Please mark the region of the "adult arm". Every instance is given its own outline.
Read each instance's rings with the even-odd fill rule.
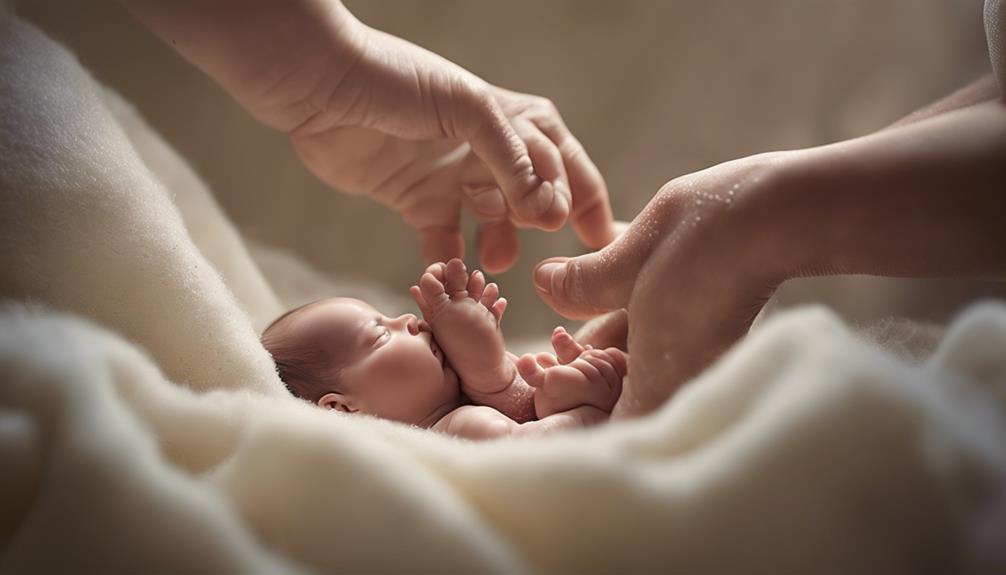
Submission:
[[[673,181],[660,190],[622,238],[600,252],[571,259],[559,258],[545,261],[534,273],[541,295],[565,315],[584,317],[627,306],[631,374],[613,416],[637,415],[653,409],[745,333],[756,312],[781,282],[793,277],[850,273],[896,276],[1006,278],[1006,160],[1006,105],[998,98],[849,141],[801,151],[759,155],[727,163]]]
[[[348,193],[366,195],[396,210],[419,234],[422,252],[428,261],[445,261],[464,252],[459,225],[461,208],[469,209],[483,225],[480,249],[484,267],[495,272],[509,267],[517,257],[516,226],[528,226],[551,230],[561,227],[572,210],[572,226],[588,247],[603,247],[615,234],[604,180],[549,100],[499,89],[440,56],[360,23],[338,0],[176,0],[122,0],[142,22],[221,85],[258,120],[288,135],[307,168],[328,184]]]

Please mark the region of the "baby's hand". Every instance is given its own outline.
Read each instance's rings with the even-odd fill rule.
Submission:
[[[463,391],[470,396],[481,394],[494,394],[506,389],[515,378],[513,366],[506,355],[500,322],[508,302],[500,296],[496,283],[486,285],[484,276],[477,269],[469,275],[461,259],[452,259],[447,264],[439,263],[430,265],[420,279],[419,285],[410,287],[410,292],[417,303],[438,344],[444,352],[450,365],[460,377]]]
[[[541,418],[585,405],[591,406],[609,413],[620,395],[623,379],[628,370],[626,354],[617,348],[597,349],[581,346],[560,326],[553,331],[552,342],[556,355],[544,353],[536,355],[526,354],[519,359],[517,364],[520,374],[528,384],[536,388],[534,399],[537,417]]]

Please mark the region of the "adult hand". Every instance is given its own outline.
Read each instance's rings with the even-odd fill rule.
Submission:
[[[523,226],[552,230],[562,226],[572,206],[572,226],[583,243],[595,249],[608,244],[615,235],[605,182],[579,142],[568,131],[553,104],[544,98],[510,92],[480,83],[464,84],[471,92],[456,97],[446,82],[432,87],[434,95],[416,95],[417,100],[453,98],[443,104],[441,114],[454,115],[445,125],[455,126],[448,136],[434,130],[402,136],[379,129],[338,125],[313,134],[299,130],[290,137],[306,166],[328,184],[349,193],[364,194],[396,210],[419,235],[422,255],[428,262],[445,261],[465,254],[460,222],[462,207],[468,210],[480,224],[478,250],[481,265],[489,274],[504,271],[516,261],[519,250],[516,229]],[[425,114],[418,111],[402,120],[423,120]],[[498,141],[508,142],[505,149],[494,150]],[[468,73],[444,61],[460,73]],[[502,113],[499,123],[493,116]]]
[[[545,300],[568,317],[590,317],[604,311],[627,306],[631,375],[612,417],[644,413],[659,406],[682,383],[696,375],[745,332],[761,306],[781,282],[792,277],[835,274],[865,274],[904,277],[1006,278],[1006,230],[1000,221],[1006,207],[1006,172],[1002,160],[1006,151],[1006,103],[996,99],[968,105],[859,138],[806,150],[761,155],[733,161],[673,181],[662,188],[622,237],[602,251],[577,258],[546,260],[535,269],[535,282]]]
[[[605,345],[618,345],[617,338],[628,331],[630,372],[612,416],[623,417],[642,414],[659,406],[677,386],[701,370],[746,331],[763,302],[783,278],[790,262],[775,235],[751,233],[759,219],[768,218],[765,199],[786,183],[781,176],[793,153],[756,155],[673,180],[663,187],[620,237],[603,250],[575,258],[552,258],[538,265],[533,278],[544,300],[566,317],[582,319],[627,307],[629,312],[612,312],[588,324],[580,337],[605,340]]]
[[[419,233],[423,254],[428,261],[445,261],[463,254],[459,223],[462,206],[468,208],[482,224],[479,249],[484,269],[493,273],[508,268],[517,258],[516,226],[555,230],[572,214],[574,228],[587,247],[598,248],[613,240],[612,216],[603,179],[548,99],[498,89],[458,66],[415,45],[363,25],[337,0],[301,0],[286,2],[124,0],[140,18],[179,51],[214,78],[260,121],[289,135],[306,166],[325,182],[348,193],[367,195],[393,208]]]

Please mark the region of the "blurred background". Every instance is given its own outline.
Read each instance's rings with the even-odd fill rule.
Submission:
[[[985,73],[989,69],[981,17],[981,0],[532,0],[347,0],[347,5],[364,22],[435,51],[500,86],[550,97],[606,177],[616,218],[630,220],[669,179],[727,160],[763,151],[811,146],[860,135],[881,127]],[[283,137],[255,123],[223,91],[144,28],[112,0],[25,0],[13,3],[19,12],[79,55],[81,62],[100,80],[136,104],[142,114],[203,176],[228,214],[248,238],[295,252],[316,268],[344,277],[363,276],[403,294],[423,269],[411,231],[395,215],[365,199],[347,197],[325,187],[303,168]],[[512,304],[504,325],[508,336],[546,335],[560,319],[538,300],[529,280],[532,266],[545,257],[583,252],[569,229],[553,235],[523,230],[521,259],[514,269],[495,278]],[[887,301],[905,301],[905,292],[894,291]],[[475,252],[469,224],[469,253]]]

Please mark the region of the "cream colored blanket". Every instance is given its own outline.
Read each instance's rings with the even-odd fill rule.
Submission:
[[[103,93],[69,54],[29,26],[0,14],[0,297],[8,300],[0,313],[0,570],[90,572],[517,572],[590,573],[669,572],[1003,572],[1006,561],[1006,306],[976,306],[953,324],[931,359],[911,365],[859,340],[830,313],[819,308],[792,312],[770,321],[649,418],[546,439],[473,444],[383,421],[323,412],[286,395],[254,330],[280,309],[268,284],[196,176],[114,96]]]

